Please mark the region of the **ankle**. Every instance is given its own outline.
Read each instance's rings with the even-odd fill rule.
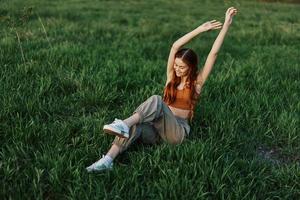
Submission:
[[[127,121],[126,123],[126,120],[123,120],[124,124],[128,127],[129,130],[131,126],[131,123],[130,125]]]
[[[106,154],[108,156],[109,156],[113,161],[116,157],[120,152],[120,147],[118,145],[114,144],[113,144],[110,149]]]
[[[122,121],[127,125],[128,129],[129,128],[134,125],[139,123],[140,119],[140,115],[138,113],[134,113],[133,115]]]
[[[113,158],[108,155],[105,155],[103,159],[104,159],[107,164],[109,164],[113,162]]]

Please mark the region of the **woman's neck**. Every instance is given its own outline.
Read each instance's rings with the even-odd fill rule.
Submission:
[[[183,76],[182,78],[181,76],[181,84],[184,84],[186,82],[187,78],[187,76]]]

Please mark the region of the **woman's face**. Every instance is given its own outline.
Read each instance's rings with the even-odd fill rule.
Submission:
[[[174,64],[174,68],[176,76],[180,77],[187,76],[189,72],[189,66],[183,62],[181,58],[175,58]]]

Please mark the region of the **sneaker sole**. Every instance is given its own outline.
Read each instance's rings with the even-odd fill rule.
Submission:
[[[104,173],[110,171],[112,171],[112,168],[106,168],[108,169],[97,170],[93,170],[89,171],[87,170],[86,169],[87,173],[93,174],[100,173]]]
[[[98,173],[110,171],[112,170],[112,166],[111,168],[109,168],[98,170],[93,169],[89,171],[90,170],[86,169],[87,173]]]
[[[127,138],[125,139],[130,138],[125,136],[123,134],[112,130],[107,128],[106,129],[104,125],[103,131],[106,133],[111,134],[109,135],[113,135],[123,138]]]

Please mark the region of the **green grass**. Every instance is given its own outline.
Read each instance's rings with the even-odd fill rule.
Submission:
[[[298,199],[300,195],[300,173],[299,98],[300,70],[299,66],[300,32],[299,4],[267,3],[251,1],[198,1],[194,0],[169,2],[161,0],[149,1],[38,1],[2,0],[0,4],[0,78],[1,82],[0,99],[0,199]],[[115,118],[125,118],[141,103],[153,94],[162,94],[164,84],[167,58],[171,44],[181,36],[207,20],[215,19],[223,21],[225,10],[234,5],[239,11],[221,49],[217,62],[203,89],[192,126],[191,134],[182,145],[173,146],[166,144],[154,146],[134,145],[116,159],[113,171],[99,174],[87,174],[85,169],[110,147],[113,138],[101,131],[104,124],[110,122]],[[201,34],[187,45],[198,52],[201,67],[219,31]]]

